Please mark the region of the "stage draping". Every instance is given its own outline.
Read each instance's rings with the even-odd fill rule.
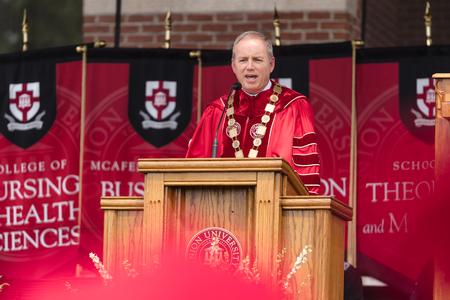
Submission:
[[[0,74],[1,110],[0,163],[0,221],[1,273],[6,276],[25,276],[38,278],[51,275],[57,268],[74,262],[89,265],[87,254],[91,251],[101,254],[103,227],[103,218],[99,202],[100,196],[143,196],[143,177],[135,171],[138,157],[183,157],[196,124],[197,102],[198,66],[187,50],[139,49],[92,49],[88,52],[85,139],[83,147],[79,145],[80,116],[81,60],[67,61],[68,54],[40,52],[33,56],[23,54],[1,58]],[[432,203],[434,160],[434,93],[431,75],[436,72],[447,72],[450,68],[450,55],[447,47],[419,48],[358,50],[356,81],[358,127],[357,226],[358,265],[364,273],[408,291],[412,288],[428,259],[420,247],[410,249],[410,242],[415,228],[421,226],[420,207],[426,201]],[[318,133],[321,162],[321,192],[348,203],[351,114],[351,43],[332,44],[275,47],[276,67],[272,75],[275,80],[308,96],[315,113],[315,125]],[[212,100],[226,93],[235,79],[229,66],[231,56],[229,51],[202,50],[202,109]],[[78,161],[80,148],[84,149],[82,193],[82,203],[78,203]],[[37,81],[40,93],[37,97],[34,93]],[[23,66],[36,69],[22,71]],[[41,128],[24,128],[41,124]],[[76,220],[81,216],[81,229]]]

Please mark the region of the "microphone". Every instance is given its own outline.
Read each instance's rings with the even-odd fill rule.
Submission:
[[[216,129],[214,140],[213,141],[211,158],[215,158],[217,157],[218,141],[218,132],[224,116],[227,109],[227,103],[225,103],[224,108],[222,112],[221,116]],[[234,91],[239,90],[240,90],[242,86],[241,83],[237,82],[233,84],[230,89],[228,95],[226,99],[228,103],[228,100]]]

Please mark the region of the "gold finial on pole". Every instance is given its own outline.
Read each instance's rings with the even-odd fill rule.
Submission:
[[[76,52],[82,54],[84,54],[87,50],[87,46],[85,45],[80,45],[76,47]]]
[[[107,45],[106,41],[102,40],[96,40],[94,43],[94,48],[103,48],[107,46]]]
[[[364,47],[365,44],[363,40],[352,40],[352,49],[354,48],[355,50],[359,48]]]
[[[432,44],[432,36],[431,32],[432,16],[430,6],[430,2],[426,0],[426,4],[424,18],[425,29],[426,39],[426,44],[427,46],[431,46]]]
[[[280,29],[280,21],[278,13],[275,4],[274,8],[273,21],[274,30],[275,34],[275,40],[274,44],[277,46],[281,46]]]
[[[92,44],[81,44],[77,46],[76,47],[75,49],[77,53],[81,54],[85,54],[87,52],[88,48],[102,48],[106,47],[107,43],[103,40],[97,40]]]
[[[196,50],[194,51],[190,51],[189,54],[190,58],[197,58],[201,57],[201,50]]]
[[[24,52],[28,50],[28,35],[29,27],[28,22],[27,11],[28,10],[24,9],[22,27],[22,38],[23,36],[22,51]]]
[[[165,39],[163,47],[167,49],[170,48],[171,44],[171,34],[172,22],[171,11],[169,10],[166,15],[165,20]]]

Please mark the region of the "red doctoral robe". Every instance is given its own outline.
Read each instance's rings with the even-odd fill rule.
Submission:
[[[318,194],[320,183],[319,171],[320,165],[315,132],[313,124],[313,115],[311,107],[305,96],[289,88],[282,87],[282,91],[276,104],[274,112],[271,114],[266,133],[259,148],[258,157],[280,157],[287,161],[298,175],[311,194]],[[234,98],[234,117],[241,127],[238,138],[245,157],[248,157],[248,153],[253,144],[253,139],[250,133],[252,126],[261,122],[261,117],[265,112],[265,108],[273,91],[273,81],[270,88],[254,96],[249,95],[241,90],[236,92]],[[226,94],[207,106],[189,144],[186,157],[195,158],[211,157],[213,141],[218,124],[226,103]],[[231,144],[232,140],[226,135],[227,119],[225,115],[218,131],[218,146],[217,157],[234,157],[234,150]]]

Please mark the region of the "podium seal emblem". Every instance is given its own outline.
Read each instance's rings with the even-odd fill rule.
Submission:
[[[211,267],[224,269],[235,270],[239,267],[242,255],[242,249],[239,241],[231,232],[223,228],[217,227],[210,227],[202,230],[193,236],[189,242],[186,249],[186,257],[188,261],[197,261]]]

